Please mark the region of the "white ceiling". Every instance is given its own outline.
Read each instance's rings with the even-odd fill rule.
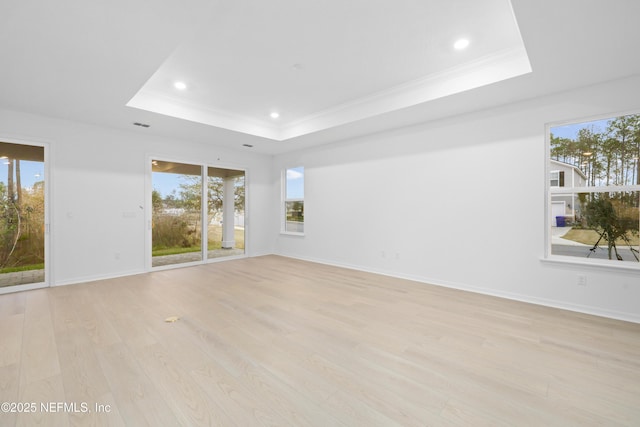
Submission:
[[[182,139],[190,139],[241,149],[243,144],[253,145],[256,152],[277,153],[444,117],[640,73],[640,57],[636,53],[640,30],[635,20],[640,14],[640,2],[631,0],[351,0],[315,2],[300,0],[237,0],[229,2],[205,0],[94,0],[1,0],[0,7],[0,107]],[[461,36],[472,42],[465,51],[456,51],[451,45]],[[179,80],[189,85],[185,91],[175,90],[173,83]],[[150,128],[133,127],[134,122],[148,123]],[[268,116],[274,110],[281,114],[275,121]]]
[[[163,114],[278,140],[284,140],[423,102],[529,72],[530,68],[509,0],[393,0],[359,0],[324,2],[244,0],[223,4],[208,11],[206,23],[172,53],[128,105]],[[453,43],[463,37],[469,38],[471,46],[463,51],[454,50]],[[183,91],[173,87],[176,81],[183,81],[189,87]],[[280,115],[276,120],[269,116],[274,110]]]

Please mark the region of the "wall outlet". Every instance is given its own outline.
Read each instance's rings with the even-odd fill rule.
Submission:
[[[577,285],[582,286],[586,286],[587,284],[587,279],[586,275],[578,275],[577,278]]]

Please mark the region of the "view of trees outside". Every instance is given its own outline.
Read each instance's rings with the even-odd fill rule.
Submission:
[[[0,287],[44,281],[45,246],[45,215],[44,148],[0,142]]]
[[[153,258],[181,254],[191,254],[175,258],[175,263],[196,261],[202,259],[201,249],[202,233],[202,179],[199,165],[183,165],[172,171],[162,172],[154,170],[152,177],[153,190],[152,195],[152,254]],[[222,243],[222,229],[224,190],[224,178],[209,173],[207,177],[207,247],[209,252],[221,249]],[[235,249],[244,249],[244,212],[245,194],[244,175],[233,178],[235,215],[234,221],[240,223],[235,232]],[[168,162],[154,161],[159,169]],[[165,265],[172,262],[158,262],[154,259],[153,265]],[[181,171],[189,173],[175,173]]]
[[[577,130],[574,137],[565,137],[554,135],[554,129],[551,130],[551,158],[579,168],[588,179],[589,186],[628,185],[640,185],[640,176],[638,169],[640,154],[640,114],[617,117],[607,120],[586,123],[570,126]]]
[[[586,185],[590,190],[580,192],[580,188],[573,188],[572,194],[576,196],[575,216],[562,239],[584,245],[570,248],[552,245],[552,253],[568,254],[579,256],[595,257],[640,262],[639,248],[640,234],[640,156],[640,114],[615,117],[609,119],[559,127],[551,129],[550,142],[550,158],[579,169],[586,178]],[[565,195],[560,190],[552,191],[552,199]],[[564,183],[568,188],[572,183]]]
[[[189,261],[201,260],[201,189],[199,168],[194,168],[198,175],[168,173],[172,181],[166,181],[174,185],[167,186],[162,190],[155,189],[159,174],[167,174],[163,172],[153,172],[152,180],[154,187],[152,194],[152,257],[171,255],[182,253],[193,253],[194,258],[188,258]],[[165,190],[165,194],[159,192]]]
[[[638,203],[640,192],[621,192],[617,193],[605,193],[583,194],[579,195],[586,201],[585,215],[586,227],[598,233],[598,240],[594,243],[594,247],[601,245],[605,248],[608,259],[640,261],[638,249],[639,212]],[[630,256],[624,257],[627,252]]]

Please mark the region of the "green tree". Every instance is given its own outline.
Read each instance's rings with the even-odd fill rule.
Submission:
[[[640,186],[640,114],[632,116],[632,147],[631,151],[633,156],[633,174],[635,174],[635,184]]]
[[[615,169],[615,165],[617,162],[617,154],[619,146],[618,141],[614,138],[609,137],[602,141],[601,146],[601,152],[604,159],[603,177],[605,182],[605,185],[608,186],[611,184],[611,180],[612,168]]]
[[[180,185],[180,199],[181,207],[200,211],[201,207],[201,180],[200,176],[184,175],[183,181]],[[207,205],[209,212],[217,212],[222,208],[223,198],[223,179],[219,177],[215,177],[209,176],[207,180]]]
[[[239,212],[244,212],[245,200],[245,181],[244,176],[235,178],[234,189],[234,198],[235,210]]]
[[[613,259],[614,252],[617,260],[623,260],[617,249],[617,241],[622,240],[628,245],[634,257],[638,260],[638,251],[631,244],[629,238],[632,233],[637,233],[638,222],[638,218],[631,215],[619,215],[617,211],[624,212],[624,193],[616,198],[611,198],[608,194],[602,193],[592,195],[592,199],[587,205],[585,209],[585,216],[587,221],[587,225],[596,231],[600,237],[591,250],[593,253],[597,248],[602,240],[606,240],[608,251],[608,258]]]
[[[154,214],[157,214],[161,212],[163,207],[163,202],[161,194],[156,190],[154,189],[152,192],[152,209]]]
[[[588,179],[589,185],[594,186],[596,185],[596,178],[600,176],[602,169],[602,164],[599,159],[602,139],[602,135],[589,128],[581,128],[578,132],[577,146],[580,151],[579,157],[583,172],[584,172]]]
[[[180,184],[180,201],[182,207],[193,209],[200,210],[201,196],[200,177],[196,176],[184,176],[184,182]],[[220,212],[223,206],[224,192],[224,178],[219,177],[209,176],[207,180],[207,196],[208,212],[213,213]],[[234,178],[234,206],[236,211],[243,211],[245,202],[245,193],[244,176]]]
[[[16,201],[14,177],[14,159],[7,159],[8,165],[7,186],[2,188],[4,189],[0,203],[0,268],[4,268],[8,265],[17,245],[21,231],[21,220],[20,211]]]
[[[619,173],[619,177],[616,181],[616,184],[621,185],[627,185],[629,181],[628,174],[628,166],[629,154],[633,152],[634,134],[634,125],[637,120],[632,116],[621,116],[615,118],[609,122],[608,133],[618,141],[618,151],[620,163]]]
[[[28,265],[39,264],[44,261],[44,181],[35,182],[32,188],[23,188],[20,195],[21,201],[20,216],[21,214],[21,234],[11,260],[11,265]]]
[[[580,162],[582,158],[582,153],[576,141],[568,138],[564,138],[556,137],[551,133],[550,147],[551,151],[551,158],[562,162],[576,166],[580,166]]]

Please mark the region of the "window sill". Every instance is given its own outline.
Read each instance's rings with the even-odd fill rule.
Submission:
[[[580,258],[565,256],[552,255],[548,257],[539,259],[542,263],[559,265],[576,266],[590,268],[613,271],[614,272],[640,272],[640,263],[630,261],[626,262],[610,260],[601,260],[595,259],[586,261]]]
[[[306,233],[302,232],[295,232],[285,231],[281,231],[280,234],[282,235],[293,236],[304,237]]]

